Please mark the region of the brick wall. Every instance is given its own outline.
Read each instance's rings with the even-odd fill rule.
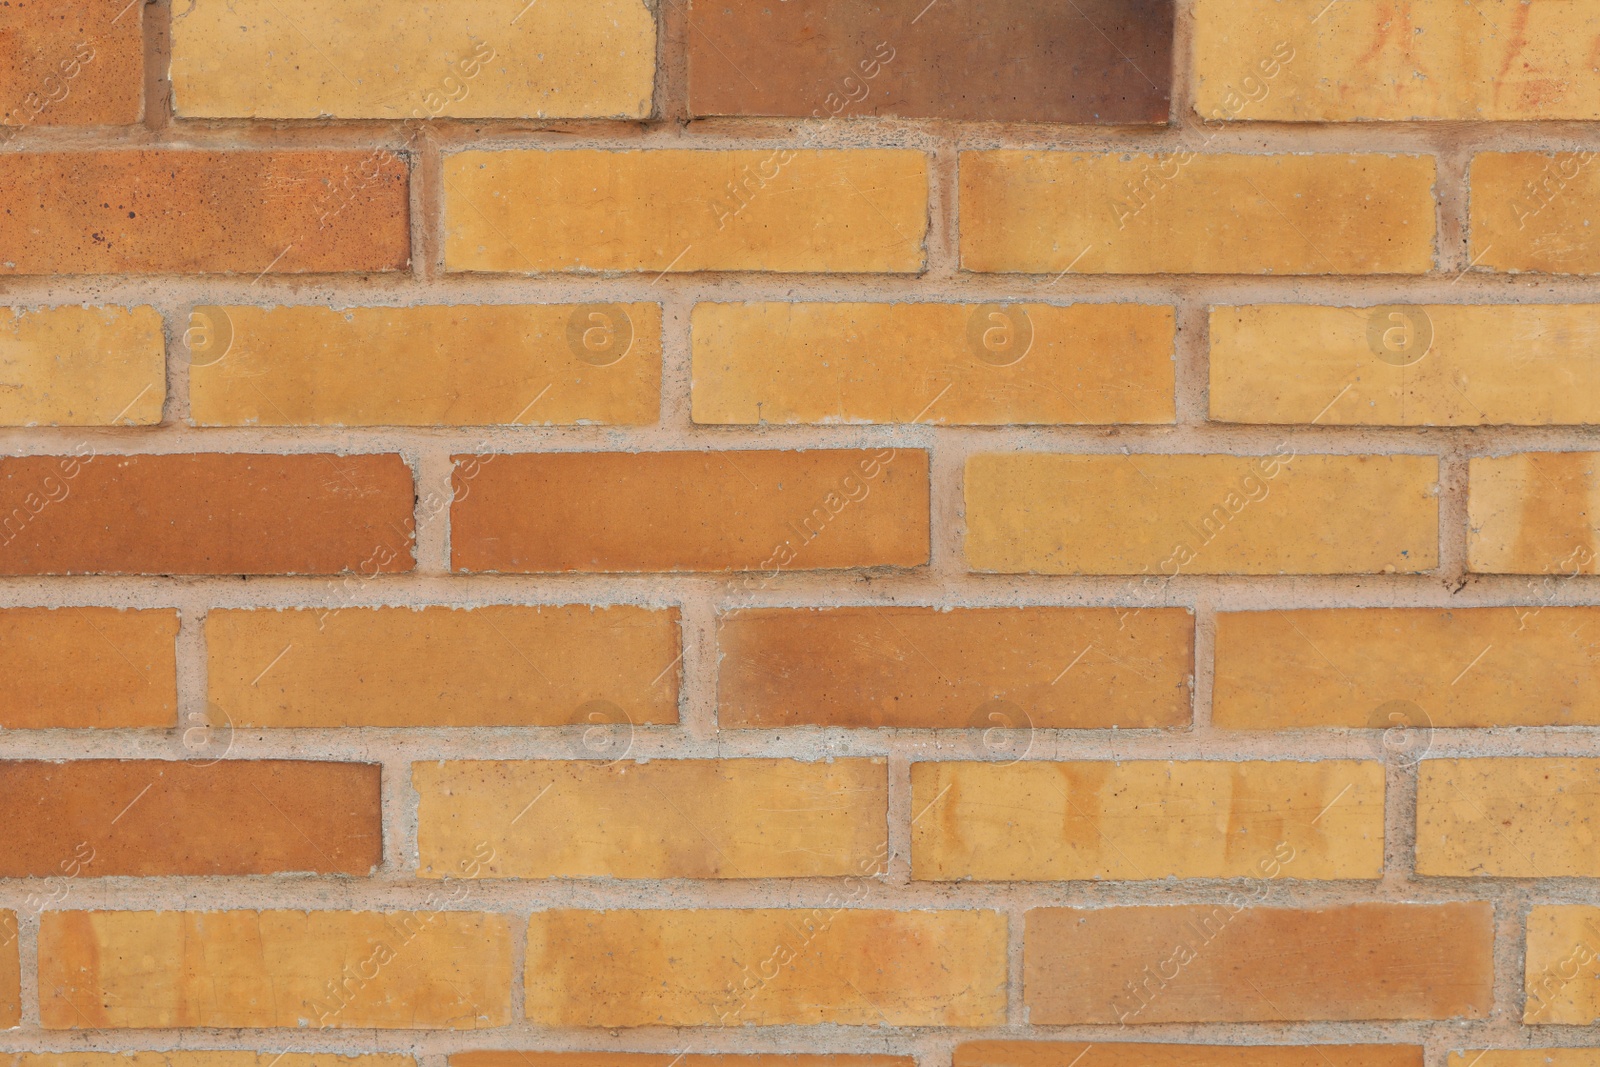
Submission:
[[[1587,0],[523,0],[0,0],[0,1027],[1,1067],[654,1067],[1596,1067],[1600,1061],[1600,589],[1600,299],[1600,4]]]

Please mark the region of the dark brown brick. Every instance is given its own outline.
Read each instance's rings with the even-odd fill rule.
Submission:
[[[782,3],[691,0],[688,35],[690,112],[698,116],[890,116],[1002,121],[1104,124],[1160,124],[1169,119],[1174,11],[1171,0],[991,0],[983,5],[944,0],[885,3],[856,0],[788,0]]]

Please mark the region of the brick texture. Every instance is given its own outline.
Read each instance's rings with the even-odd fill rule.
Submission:
[[[1471,263],[1486,269],[1557,274],[1591,274],[1600,271],[1600,242],[1587,226],[1600,193],[1595,167],[1596,151],[1587,149],[1574,152],[1483,153],[1474,157],[1469,168]]]
[[[138,4],[130,9],[114,0],[61,0],[47,3],[34,0],[14,0],[0,9],[0,109],[0,140],[10,132],[3,127],[54,126],[117,126],[138,123],[144,111],[144,7]]]
[[[1423,1048],[1413,1045],[1263,1045],[1241,1046],[1122,1042],[966,1041],[955,1048],[954,1067],[1064,1067],[1074,1061],[1086,1067],[1320,1067],[1422,1067]]]
[[[6,678],[6,699],[0,706],[0,729],[167,727],[177,724],[176,639],[180,622],[175,611],[73,607],[52,609],[18,608],[0,610],[0,675]],[[81,663],[96,663],[93,671],[80,670]]]
[[[0,911],[0,1026],[8,1029],[16,1027],[21,1022],[21,982],[19,930],[17,914],[12,910]]]
[[[160,422],[166,392],[163,320],[153,307],[91,308],[62,307],[37,310],[0,309],[0,373],[6,377],[6,388],[0,398],[0,424],[15,426],[54,425],[78,426],[153,425]]]
[[[1600,452],[1545,452],[1474,458],[1470,461],[1469,534],[1469,569],[1482,573],[1565,575],[1600,573],[1596,544],[1600,529],[1600,512],[1595,503],[1600,497]]]
[[[1600,815],[1600,760],[1496,758],[1464,760],[1428,759],[1419,766],[1417,824],[1417,868],[1419,873],[1445,876],[1562,877],[1595,877],[1600,870],[1592,845]]]

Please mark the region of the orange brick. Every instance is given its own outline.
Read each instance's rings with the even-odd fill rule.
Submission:
[[[1600,760],[1552,758],[1425,759],[1418,766],[1416,870],[1419,875],[1535,878],[1600,876],[1600,858],[1593,847],[1600,821]]]
[[[1068,1067],[1075,1062],[1080,1067],[1423,1067],[1423,1047],[1414,1045],[1196,1045],[1163,1043],[1004,1041],[965,1041],[954,1049],[953,1067]]]
[[[89,455],[16,457],[0,460],[0,574],[224,574],[380,572],[410,569],[412,562],[412,483],[409,469],[398,455],[224,454],[99,455],[90,450]]]
[[[8,1029],[18,1026],[21,1021],[21,997],[20,952],[17,915],[14,911],[0,909],[0,1029]]]
[[[1190,722],[1190,681],[1193,663],[1193,616],[1185,609],[1050,608],[944,609],[907,607],[844,607],[824,609],[753,609],[726,613],[719,620],[718,722],[724,729],[800,726],[1019,729],[1176,727]]]
[[[1216,624],[1212,721],[1224,729],[1269,730],[1320,727],[1398,729],[1388,737],[1392,747],[1422,745],[1428,728],[1600,725],[1600,664],[1585,633],[1600,617],[1600,609],[1556,607],[1535,603],[1503,608],[1403,609],[1377,608],[1219,613]],[[1422,730],[1412,739],[1404,735],[1412,727]]]
[[[396,271],[409,265],[408,167],[401,157],[382,151],[228,151],[121,149],[100,151],[0,154],[0,275],[227,273],[248,274]]]
[[[467,912],[432,910],[409,912],[258,911],[191,912],[45,912],[39,917],[40,1020],[47,1029],[123,1027],[473,1029],[510,1023],[511,947],[508,917]]]
[[[694,420],[703,424],[924,422],[957,425],[1116,423],[1171,423],[1174,419],[1174,310],[1125,304],[1082,304],[1066,307],[1038,304],[701,303],[692,315]]]
[[[15,608],[0,610],[0,677],[5,678],[6,699],[0,705],[0,729],[170,727],[176,724],[176,675],[175,642],[178,629],[177,611],[76,607],[68,608]],[[94,663],[94,670],[80,669],[84,663]]]
[[[659,418],[661,308],[655,303],[530,306],[431,306],[398,308],[236,307],[197,309],[195,322],[219,335],[204,337],[206,351],[195,360],[189,373],[191,420],[198,425],[545,425],[587,423],[648,424]]]
[[[981,272],[1123,274],[1158,273],[1247,274],[1418,274],[1434,266],[1434,159],[1420,156],[1332,154],[1254,155],[1204,154],[1184,148],[1173,154],[1148,155],[1009,150],[960,153],[961,265]]]
[[[207,614],[208,696],[238,726],[284,727],[529,726],[586,725],[607,732],[596,755],[626,740],[635,725],[676,723],[681,661],[678,609],[652,610],[622,605],[612,607],[491,605],[473,609],[334,607],[286,610],[212,610]]]
[[[1268,456],[1131,454],[1077,455],[1032,453],[978,454],[968,458],[964,483],[967,563],[973,570],[1000,573],[1085,574],[1314,574],[1420,572],[1438,565],[1438,459],[1429,455],[1296,455],[1288,445]]]
[[[47,3],[14,2],[0,8],[0,108],[0,146],[15,136],[15,129],[37,126],[129,125],[141,121],[143,110],[144,57],[143,4],[128,9],[117,0],[51,0]]]
[[[865,450],[668,452],[648,453],[531,453],[488,457],[456,457],[456,498],[451,511],[452,568],[459,572],[544,572],[757,571],[774,578],[783,571],[921,565],[929,559],[929,454],[916,450]]]
[[[1596,961],[1600,959],[1600,907],[1571,904],[1534,906],[1528,911],[1526,927],[1524,1024],[1563,1024],[1589,1026],[1600,1020],[1600,981],[1596,977]]]
[[[1477,1063],[1482,1067],[1593,1067],[1600,1054],[1595,1048],[1537,1048],[1523,1049],[1472,1050],[1448,1053],[1447,1067],[1466,1067],[1470,1063]]]
[[[1600,273],[1600,238],[1590,224],[1600,197],[1600,152],[1583,150],[1572,152],[1481,153],[1473,157],[1469,170],[1470,196],[1469,224],[1471,264],[1483,269],[1562,274]]]
[[[416,1060],[409,1056],[386,1054],[331,1055],[324,1053],[281,1053],[242,1051],[173,1049],[159,1052],[92,1052],[84,1051],[0,1054],[0,1064],[4,1067],[273,1067],[275,1061],[279,1067],[416,1067]]]
[[[756,878],[821,877],[872,874],[887,868],[887,774],[883,759],[849,759],[818,763],[765,759],[667,760],[643,762],[598,760],[431,762],[413,763],[412,783],[420,798],[418,817],[419,875],[427,877],[556,878]]]
[[[0,308],[0,375],[5,379],[0,397],[0,424],[21,426],[44,425],[91,426],[120,425],[154,425],[160,423],[166,392],[162,315],[150,306],[128,308],[98,307],[55,307],[30,310]]]
[[[915,1058],[907,1056],[775,1053],[742,1055],[698,1053],[661,1054],[602,1052],[471,1051],[451,1054],[449,1058],[450,1067],[671,1067],[676,1062],[681,1067],[915,1067]]]
[[[912,764],[912,877],[922,880],[1030,880],[1202,878],[1377,879],[1383,872],[1384,769],[1378,761],[1204,761],[1178,762],[919,762]]]
[[[1469,570],[1480,573],[1537,574],[1559,577],[1600,572],[1600,452],[1548,452],[1472,458],[1469,462]]]
[[[928,199],[927,156],[907,150],[810,150],[780,148],[753,150],[566,150],[466,151],[445,156],[445,264],[448,271],[480,272],[765,270],[784,272],[915,272],[923,269]]]
[[[0,808],[13,816],[0,825],[0,877],[206,875],[235,875],[304,872],[368,875],[382,860],[379,764],[277,760],[75,760],[64,762],[0,761]]]
[[[1249,906],[1267,887],[1231,896],[1226,903],[1167,907],[1045,908],[1027,912],[1024,979],[1030,1021],[1036,1025],[1094,1023],[1149,1024],[1166,1022],[1438,1019],[1487,1017],[1492,1001],[1493,907],[1486,902],[1422,905],[1373,903],[1300,910]]]
[[[993,911],[877,911],[842,907],[842,902],[813,909],[538,911],[530,920],[526,977],[527,1017],[537,1026],[625,1028],[651,1026],[829,1024],[884,1026],[978,1026],[1003,1024],[1006,1004],[1006,919]]]

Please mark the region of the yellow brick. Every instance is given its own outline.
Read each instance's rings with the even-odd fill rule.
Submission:
[[[659,416],[661,308],[649,303],[528,306],[430,306],[405,308],[245,307],[207,308],[195,313],[219,333],[190,371],[191,420],[200,425],[342,425],[653,424]]]
[[[1508,271],[1577,274],[1600,273],[1600,225],[1596,225],[1600,203],[1600,152],[1584,150],[1547,153],[1482,153],[1474,157],[1469,169],[1470,197],[1469,223],[1471,264],[1479,268]]]
[[[1383,863],[1384,771],[1381,762],[1328,760],[1313,762],[1133,761],[985,763],[921,762],[912,764],[912,810],[920,814],[912,829],[913,877],[927,880],[1033,880],[1283,877],[1302,879],[1371,879],[1381,876]]]
[[[1089,574],[1322,574],[1426,571],[1438,561],[1437,460],[1431,456],[1352,456],[1296,455],[1285,445],[1278,454],[1264,456],[1135,454],[1131,455],[979,454],[968,458],[965,477],[966,556],[972,570],[1002,573]]]
[[[1349,425],[1572,425],[1600,422],[1600,367],[1590,354],[1600,335],[1600,305],[1388,305],[1365,308],[1289,305],[1214,307],[1210,314],[1210,411],[1212,419],[1239,423]]]
[[[0,909],[0,1029],[9,1029],[18,1026],[21,1020],[20,953],[17,916],[14,911]]]
[[[960,162],[961,261],[966,270],[994,272],[1324,274],[1422,273],[1434,266],[1434,162],[1431,157],[1351,154],[1277,155],[1199,154],[1185,148],[1172,155],[1098,154],[1012,150],[961,153]]]
[[[1330,7],[1326,0],[1198,0],[1195,11],[1196,110],[1206,118],[1266,121],[1439,120],[1600,119],[1600,82],[1595,78],[1594,42],[1600,34],[1600,13],[1583,3],[1526,3],[1519,0],[1484,0],[1467,5],[1450,0],[1409,0],[1403,7],[1371,0],[1345,0]]]
[[[916,272],[923,267],[928,198],[925,154],[908,150],[573,150],[465,151],[445,157],[445,269],[472,272],[757,270],[787,272]]]
[[[44,912],[39,919],[40,1014],[43,1026],[50,1029],[120,1027],[474,1029],[510,1023],[511,948],[509,918],[500,915],[428,910],[411,912],[245,911],[207,912]]]
[[[512,726],[585,724],[597,729],[594,754],[615,757],[634,725],[676,722],[680,648],[677,609],[487,606],[469,610],[446,608],[335,608],[276,610],[211,610],[206,621],[209,699],[239,726],[305,727],[370,726]]]
[[[1534,600],[1513,608],[1399,609],[1379,608],[1219,613],[1216,623],[1212,721],[1220,728],[1254,730],[1337,727],[1393,730],[1386,743],[1397,751],[1416,751],[1430,728],[1600,725],[1600,663],[1591,644],[1600,608],[1547,606]]]
[[[725,760],[420,762],[413,764],[412,783],[419,795],[419,874],[426,877],[561,878],[601,877],[634,879],[826,877],[874,873],[887,867],[887,775],[883,759],[848,759],[825,763],[756,759]]]
[[[331,7],[308,0],[281,0],[239,7],[229,0],[199,0],[173,19],[171,72],[176,113],[185,118],[222,117],[298,118],[573,117],[645,118],[651,111],[656,46],[655,19],[644,0],[447,0],[421,7],[398,0],[379,0],[356,9]]]
[[[1600,573],[1600,452],[1554,452],[1471,458],[1469,465],[1469,570],[1480,573],[1567,575]]]
[[[881,1026],[985,1026],[1006,1022],[1006,917],[994,911],[881,911],[844,907],[871,889],[868,881],[842,883],[822,906],[812,909],[535,911],[528,927],[525,1014],[535,1026],[625,1028],[651,1026],[830,1024]]]
[[[1536,1048],[1523,1049],[1472,1050],[1448,1053],[1447,1067],[1508,1067],[1600,1067],[1600,1048]]]
[[[1025,305],[813,303],[701,304],[692,313],[694,420],[703,424],[919,422],[972,425],[1106,423],[1171,423],[1174,419],[1174,314],[1171,308],[1130,305]]]
[[[1600,822],[1600,760],[1551,758],[1487,758],[1466,760],[1426,759],[1419,765],[1416,866],[1420,875],[1467,877],[1594,877],[1600,874],[1600,855],[1595,848]]]
[[[165,392],[165,351],[162,316],[153,307],[66,307],[36,309],[0,308],[0,426],[60,425],[71,426],[154,425],[161,421]]]
[[[1525,980],[1524,1023],[1588,1025],[1600,1020],[1600,926],[1600,908],[1581,905],[1534,906],[1528,914]]]

